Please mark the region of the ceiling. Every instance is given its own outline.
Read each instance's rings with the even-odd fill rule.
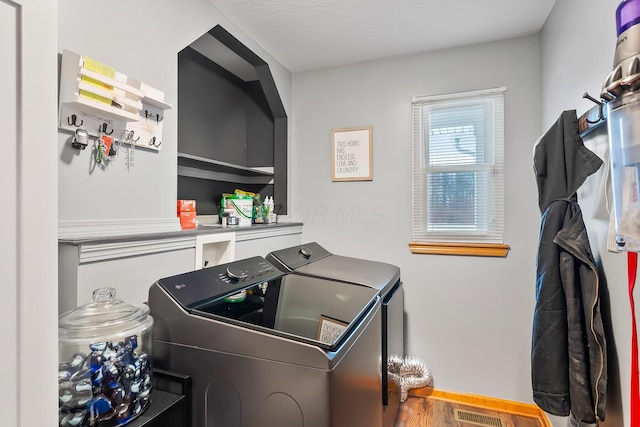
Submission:
[[[210,0],[210,2],[251,38],[291,72],[297,72],[361,62],[394,56],[499,40],[536,33],[540,30],[556,0],[324,0]]]

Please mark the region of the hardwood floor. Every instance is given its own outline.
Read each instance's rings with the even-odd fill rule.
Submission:
[[[438,391],[428,388],[411,391],[408,399],[402,404],[396,425],[396,427],[472,427],[476,426],[491,427],[551,427],[551,425],[543,412],[533,405],[478,396]]]

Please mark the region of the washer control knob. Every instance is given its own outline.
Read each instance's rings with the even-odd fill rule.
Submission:
[[[227,267],[226,270],[226,274],[230,279],[235,280],[241,280],[247,277],[247,275],[244,271],[240,270],[236,270],[234,271],[231,267]]]
[[[305,259],[309,259],[312,254],[312,252],[309,248],[302,246],[299,251],[299,252]]]

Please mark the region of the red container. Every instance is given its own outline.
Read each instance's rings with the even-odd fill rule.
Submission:
[[[177,212],[191,211],[195,212],[196,210],[196,201],[194,200],[177,200]]]
[[[183,211],[178,213],[178,217],[180,218],[180,224],[182,229],[191,229],[196,228],[196,212],[194,211]]]

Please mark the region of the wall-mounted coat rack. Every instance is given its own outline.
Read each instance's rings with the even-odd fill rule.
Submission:
[[[607,110],[604,106],[603,102],[596,99],[591,96],[586,91],[582,98],[588,99],[597,104],[583,114],[578,119],[578,130],[581,137],[584,137],[594,130],[605,124],[607,120]]]
[[[128,140],[137,147],[141,147],[157,151],[161,148],[164,111],[171,108],[171,104],[164,101],[164,93],[142,82],[127,76],[99,62],[64,49],[62,56],[59,104],[59,128],[75,133],[77,129],[86,130],[89,136],[96,137],[103,133],[119,138],[129,131],[128,135],[135,135],[135,139]]]

